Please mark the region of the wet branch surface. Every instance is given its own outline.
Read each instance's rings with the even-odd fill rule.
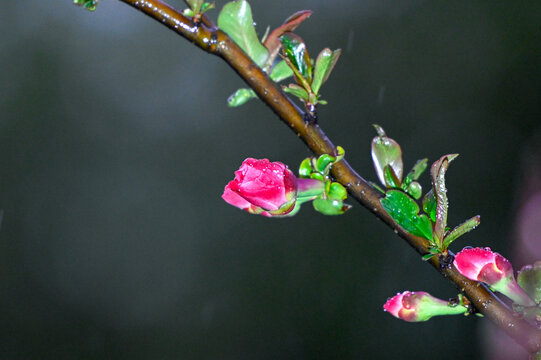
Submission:
[[[225,60],[256,93],[263,102],[274,111],[276,115],[300,137],[314,154],[318,156],[325,153],[331,154],[335,153],[335,146],[316,123],[305,121],[305,114],[281,90],[225,33],[220,31],[205,15],[199,24],[194,23],[192,19],[159,0],[120,0],[144,13],[195,44],[202,49]],[[468,298],[473,306],[531,353],[535,353],[541,349],[541,330],[519,317],[483,284],[465,278],[451,264],[452,258],[442,259],[433,256],[428,262],[441,274],[455,284],[458,289]],[[332,166],[332,174],[335,179],[347,188],[350,195],[385,223],[421,255],[427,254],[429,245],[427,240],[406,232],[385,212],[380,203],[381,194],[365,180],[344,159]]]

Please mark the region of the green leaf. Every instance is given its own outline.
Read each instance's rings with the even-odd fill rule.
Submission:
[[[347,197],[347,191],[344,186],[343,187],[340,183],[334,182],[332,182],[329,189],[327,193],[329,199],[334,200],[345,200]]]
[[[397,190],[390,190],[386,192],[386,197],[381,199],[380,202],[385,210],[394,220],[394,221],[408,232],[414,235],[422,237],[432,242],[432,227],[430,221],[427,216],[423,214],[419,215],[419,207],[413,199],[401,191]]]
[[[332,156],[328,154],[322,154],[324,155],[319,156],[316,162],[316,169],[321,172],[324,173],[328,166],[334,162],[336,159]]]
[[[430,254],[426,254],[422,256],[422,260],[425,261],[427,261],[436,255],[437,254],[428,253]]]
[[[289,59],[284,57],[284,60],[293,72],[294,77],[297,84],[298,85],[303,88],[308,95],[308,99],[305,101],[309,101],[310,98],[312,94],[311,95],[311,90],[310,85],[307,81],[302,75],[297,68],[293,65]]]
[[[260,42],[257,36],[255,29],[250,6],[246,0],[238,0],[227,3],[222,9],[218,17],[218,24],[219,28],[228,34],[233,40],[258,66],[263,67],[268,56],[268,51]]]
[[[446,225],[447,227],[448,200],[446,195],[447,191],[445,185],[445,174],[450,162],[458,156],[458,154],[450,154],[443,156],[431,166],[431,172],[434,194],[437,202],[436,213],[436,219],[434,229],[434,239],[438,245],[443,246],[443,241]]]
[[[327,180],[325,176],[322,174],[318,172],[314,172],[310,174],[310,178],[322,181],[326,181]]]
[[[379,179],[382,185],[386,186],[384,169],[388,164],[393,170],[397,179],[401,182],[403,171],[402,152],[398,143],[392,139],[387,137],[383,129],[379,125],[374,125],[379,135],[373,138],[371,146],[373,162]]]
[[[335,162],[338,162],[344,158],[345,154],[345,149],[340,146],[337,146],[335,151],[336,155],[337,153]]]
[[[400,181],[397,177],[392,167],[388,165],[387,164],[384,168],[384,174],[385,184],[387,188],[400,188],[401,186]]]
[[[313,201],[313,206],[315,210],[325,215],[340,215],[347,211],[352,206],[345,204],[339,200],[335,200],[319,198]]]
[[[425,261],[429,260],[431,258],[440,254],[441,254],[441,250],[433,246],[430,246],[428,249],[428,253],[422,256],[422,260]]]
[[[319,54],[316,60],[314,70],[313,80],[311,84],[312,91],[317,95],[321,86],[324,82],[326,82],[335,65],[339,58],[341,53],[341,49],[339,49],[332,51],[328,48],[324,48]]]
[[[416,200],[417,200],[421,197],[422,193],[422,188],[420,184],[416,181],[414,181],[404,188],[405,192],[407,193]]]
[[[305,158],[301,163],[299,169],[299,176],[302,178],[309,178],[311,173],[314,171],[314,170],[311,164],[311,158]]]
[[[480,216],[478,215],[467,220],[453,229],[452,231],[445,236],[444,241],[444,247],[445,249],[455,240],[459,237],[476,228],[480,223]]]
[[[290,84],[286,87],[282,87],[283,91],[287,93],[289,93],[305,101],[308,101],[309,95],[303,88],[298,85],[294,84]]]
[[[281,43],[280,38],[284,33],[293,31],[304,21],[313,13],[309,10],[303,10],[295,13],[291,16],[285,20],[285,21],[282,25],[271,32],[264,42],[264,46],[268,49],[269,53],[269,57],[266,63],[270,66],[274,61],[279,52],[281,47]]]
[[[204,1],[202,0],[187,0],[188,5],[189,5],[191,10],[196,14],[200,12],[202,6]]]
[[[423,206],[423,210],[429,217],[432,221],[434,224],[436,221],[436,215],[437,203],[434,194],[433,189],[431,189],[424,197],[422,202]]]
[[[293,71],[286,62],[282,60],[282,61],[278,62],[272,69],[270,76],[271,79],[275,82],[279,82],[283,80],[292,76],[293,76]]]
[[[381,188],[379,185],[373,182],[369,182],[370,184],[370,185],[383,194],[387,193],[386,192],[386,189]]]
[[[235,107],[240,106],[244,104],[248,101],[252,99],[257,97],[257,94],[251,89],[245,88],[241,88],[231,95],[229,97],[227,100],[229,108],[230,107]]]
[[[426,159],[418,160],[412,169],[406,176],[404,180],[404,184],[407,186],[413,181],[418,180],[418,179],[422,173],[426,170],[427,166],[428,158],[424,158]]]
[[[204,2],[202,6],[201,7],[200,13],[202,14],[211,9],[215,8],[215,4],[213,3]]]
[[[541,261],[537,261],[532,265],[527,265],[522,268],[518,274],[517,281],[520,287],[534,300],[536,304],[541,304]]]
[[[98,0],[75,0],[72,2],[76,5],[80,6],[84,6],[84,8],[90,11],[94,11],[96,8],[98,4]]]
[[[298,35],[288,32],[281,36],[280,39],[283,46],[283,52],[295,69],[299,70],[298,71],[307,82],[309,85],[312,81],[312,66],[310,58],[304,42]]]

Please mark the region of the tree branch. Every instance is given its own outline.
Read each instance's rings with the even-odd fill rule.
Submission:
[[[143,12],[206,51],[223,58],[274,112],[286,124],[301,138],[315,155],[335,153],[335,146],[316,123],[305,122],[305,115],[281,90],[225,33],[219,30],[207,19],[198,24],[168,5],[158,0],[119,0]],[[463,277],[450,262],[453,258],[443,259],[432,257],[428,262],[445,277],[455,284],[459,291],[463,292],[478,311],[483,314],[531,353],[541,350],[541,330],[515,315],[499,298],[482,284]],[[392,229],[421,255],[428,254],[428,241],[406,232],[385,212],[380,203],[380,194],[350,166],[345,159],[332,166],[332,174],[336,180],[347,188],[350,195],[366,208],[373,213]]]

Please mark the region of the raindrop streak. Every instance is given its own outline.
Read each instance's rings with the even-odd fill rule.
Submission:
[[[351,51],[353,47],[354,35],[354,30],[352,29],[350,29],[347,40],[346,51],[349,52]]]
[[[378,96],[378,105],[382,105],[385,93],[386,86],[384,85],[380,85]]]

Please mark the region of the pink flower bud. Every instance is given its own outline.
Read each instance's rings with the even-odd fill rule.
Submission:
[[[279,215],[283,215],[288,213],[293,210],[296,201],[297,185],[297,180],[294,174],[282,162],[271,162],[266,159],[259,160],[257,159],[249,158],[244,161],[239,170],[235,172],[235,179],[228,183],[225,188],[222,197],[227,203],[249,212],[266,216]]]
[[[269,217],[273,216],[269,212],[265,211],[261,208],[254,205],[249,202],[237,193],[233,191],[226,186],[223,193],[222,198],[229,204],[253,214],[258,214]]]
[[[399,293],[393,297],[388,299],[382,308],[394,316],[405,321],[412,322],[420,322],[429,320],[431,317],[441,315],[450,315],[463,314],[468,311],[463,305],[450,305],[448,301],[441,300],[432,296],[428,293],[423,291],[415,292],[406,291],[402,293]]]
[[[511,263],[497,252],[493,252],[490,248],[466,248],[455,255],[454,265],[458,271],[464,276],[472,280],[486,283],[494,289],[505,295],[511,299],[516,303],[521,305],[532,306],[534,305],[533,301],[518,285],[515,279],[513,269]]]
[[[508,277],[513,277],[513,269],[511,263],[497,252],[493,252],[490,248],[466,248],[459,252],[455,257],[454,265],[462,275],[472,280],[485,282],[490,285]]]

